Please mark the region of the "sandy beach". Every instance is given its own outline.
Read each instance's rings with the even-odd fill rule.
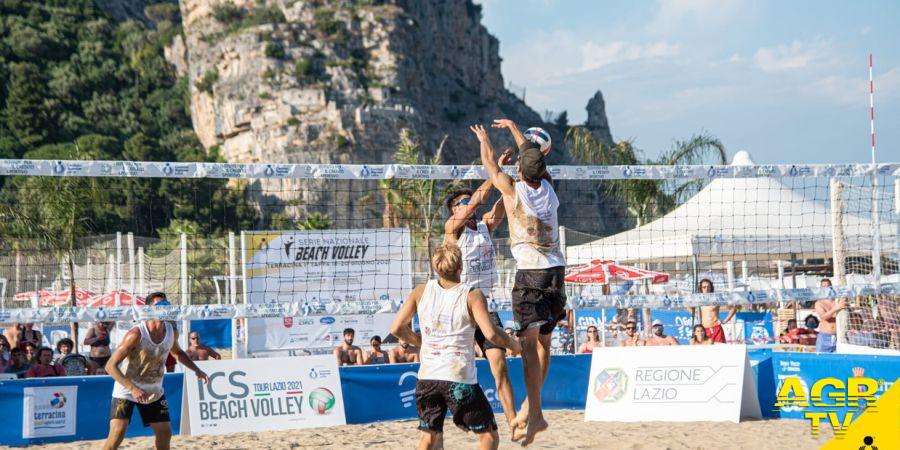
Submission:
[[[826,430],[817,438],[811,437],[809,422],[798,420],[749,421],[737,424],[713,422],[676,423],[660,422],[636,423],[584,423],[582,411],[548,411],[547,417],[551,425],[550,430],[539,435],[537,441],[527,448],[546,449],[775,449],[817,449],[831,437],[831,430]],[[220,436],[177,436],[173,438],[172,449],[322,449],[413,449],[417,442],[416,422],[408,420],[315,429],[280,431],[264,433],[238,433]],[[455,428],[449,418],[445,425],[445,449],[474,448],[474,437]],[[101,447],[102,441],[84,441],[75,443],[38,446],[33,448],[60,449],[92,449]],[[152,438],[126,439],[121,449],[152,449]],[[501,443],[500,448],[522,448],[509,440],[508,427],[500,423]],[[503,418],[498,416],[498,424]]]

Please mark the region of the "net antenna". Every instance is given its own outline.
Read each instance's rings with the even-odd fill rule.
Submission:
[[[880,221],[878,203],[878,178],[877,173],[872,172],[872,215],[873,237],[872,257],[873,263],[872,275],[876,293],[881,293],[881,255],[880,232]],[[876,163],[876,156],[874,114],[874,91],[873,68],[873,54],[869,53],[869,79],[870,121],[871,145],[871,163],[874,167]]]

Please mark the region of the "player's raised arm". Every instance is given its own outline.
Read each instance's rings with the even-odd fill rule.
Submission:
[[[488,173],[488,179],[492,181],[493,185],[505,196],[513,196],[515,191],[512,178],[504,173],[501,169],[495,157],[494,150],[492,144],[485,128],[480,125],[476,125],[469,128],[477,137],[481,145],[480,149],[481,159],[484,166]]]
[[[516,143],[516,147],[522,147],[520,146],[527,141],[524,135],[518,127],[512,120],[508,119],[494,119],[492,126],[494,128],[504,128],[509,130]]]

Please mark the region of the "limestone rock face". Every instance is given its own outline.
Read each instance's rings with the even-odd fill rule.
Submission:
[[[613,141],[610,128],[605,110],[605,102],[602,93],[598,90],[595,94],[589,101],[586,107],[588,117],[585,125],[599,142],[612,145]]]
[[[555,140],[550,164],[571,164],[563,143],[564,131],[542,121],[539,115],[504,87],[497,41],[481,24],[481,7],[468,0],[179,0],[185,41],[172,43],[166,57],[189,77],[193,126],[204,147],[218,146],[228,162],[331,163],[391,163],[401,128],[410,128],[430,153],[445,139],[444,164],[469,164],[478,159],[478,145],[467,126],[503,117],[514,119],[521,127],[542,126]],[[261,205],[279,209],[290,203],[294,213],[321,211],[330,215],[336,226],[363,226],[359,217],[370,217],[373,223],[381,223],[371,207],[359,206],[359,197],[377,188],[373,183],[297,183],[267,179],[256,186]],[[589,231],[606,226],[599,211],[573,214],[568,225]],[[611,142],[601,95],[588,124],[602,123]],[[512,143],[507,132],[491,132],[498,150]],[[563,202],[571,206],[583,203],[581,199]],[[302,189],[302,203],[294,200]]]

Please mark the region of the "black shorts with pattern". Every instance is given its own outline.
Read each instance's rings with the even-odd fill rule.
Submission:
[[[159,399],[149,404],[144,404],[131,401],[127,399],[116,398],[112,398],[110,414],[110,419],[125,419],[130,421],[136,405],[140,415],[144,426],[146,427],[153,423],[170,422],[170,416],[167,401],[164,395]]]
[[[497,349],[502,350],[505,355],[506,350],[504,347],[496,345],[486,339],[480,328],[476,328],[475,335],[475,339],[476,343],[480,348],[483,354],[489,349]],[[492,323],[502,330],[503,328],[502,322],[498,313],[496,312],[488,312]]]
[[[560,266],[544,269],[523,269],[517,270],[512,294],[512,305],[516,331],[520,333],[529,328],[539,327],[540,334],[545,335],[551,333],[558,322],[566,317],[566,300],[564,280],[565,274],[564,267]]]
[[[419,430],[442,433],[444,421],[448,408],[453,416],[453,423],[464,431],[472,431],[476,433],[487,432],[498,429],[493,411],[479,384],[467,384],[441,380],[418,380],[416,386],[416,404],[419,420]]]

